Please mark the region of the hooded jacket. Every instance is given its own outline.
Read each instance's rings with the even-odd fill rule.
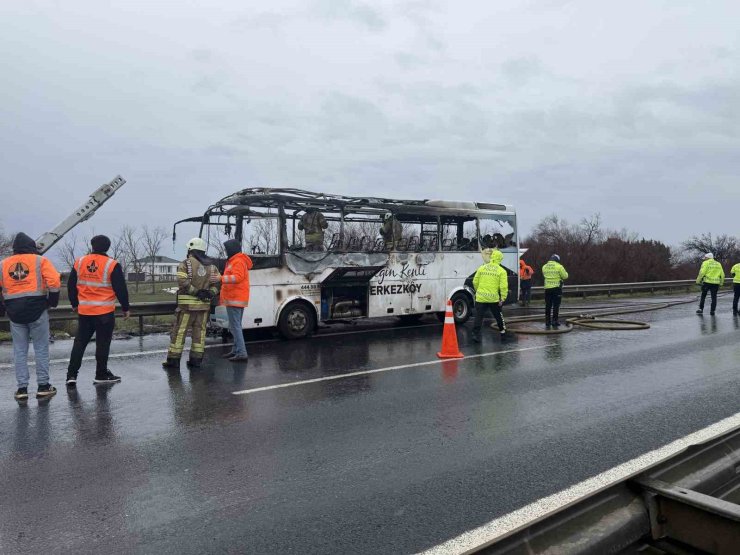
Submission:
[[[248,306],[250,294],[250,289],[249,270],[253,267],[253,263],[250,257],[241,252],[241,246],[238,241],[233,239],[223,243],[228,257],[223,275],[221,279],[222,284],[220,298],[220,304],[240,308],[244,308]]]
[[[47,308],[57,306],[59,299],[60,276],[50,260],[38,254],[38,250],[34,240],[24,233],[17,233],[13,243],[13,254],[0,263],[0,284],[3,294],[3,298],[0,302],[0,313],[6,312],[11,321],[18,324],[29,324],[39,319]],[[20,268],[22,273],[16,272]]]
[[[500,264],[503,259],[503,254],[497,249],[491,253],[491,257],[489,262],[479,267],[473,279],[473,286],[476,292],[475,301],[482,303],[497,303],[502,302],[508,297],[508,277],[505,269]]]
[[[532,278],[534,271],[531,266],[527,265],[525,261],[520,259],[519,263],[520,265],[520,270],[519,274],[522,281],[528,281]]]

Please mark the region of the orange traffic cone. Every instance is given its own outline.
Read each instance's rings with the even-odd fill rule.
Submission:
[[[446,308],[441,351],[436,354],[440,358],[463,358],[464,356],[459,350],[455,326],[451,300],[448,299]]]

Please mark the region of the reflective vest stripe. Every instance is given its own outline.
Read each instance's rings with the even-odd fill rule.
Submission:
[[[89,306],[115,306],[115,301],[94,301],[80,300],[79,303],[80,305]]]
[[[110,285],[110,280],[109,275],[112,267],[115,261],[114,259],[110,258],[106,264],[104,268],[104,270],[102,280],[104,284],[109,285]]]
[[[47,294],[43,292],[39,293],[38,291],[33,291],[31,292],[26,292],[20,293],[10,294],[3,292],[3,298],[7,300],[9,299],[13,299],[25,297],[43,297]]]

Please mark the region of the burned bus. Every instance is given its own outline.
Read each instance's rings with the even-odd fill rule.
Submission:
[[[299,338],[309,336],[320,323],[390,316],[414,321],[425,314],[444,315],[447,299],[452,299],[456,323],[464,323],[472,313],[474,294],[469,279],[483,261],[481,255],[497,247],[503,254],[503,266],[509,274],[509,302],[517,299],[519,254],[515,211],[512,206],[485,202],[432,200],[402,200],[364,196],[355,197],[324,194],[294,189],[248,188],[227,196],[209,207],[203,215],[175,223],[195,222],[200,224],[200,236],[207,241],[213,255],[220,252],[225,239],[237,239],[255,264],[250,273],[251,291],[249,308],[244,312],[243,329],[276,327],[285,338]],[[225,309],[217,306],[213,319],[221,327],[228,328]]]

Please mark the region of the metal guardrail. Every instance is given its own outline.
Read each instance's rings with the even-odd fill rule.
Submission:
[[[637,282],[623,283],[599,284],[577,285],[565,285],[563,288],[563,294],[567,296],[581,296],[585,298],[588,295],[605,295],[610,296],[613,294],[649,291],[651,292],[684,289],[689,292],[692,287],[697,287],[695,280],[674,280],[670,281]],[[533,295],[539,296],[544,295],[544,287],[538,286],[532,288]],[[725,285],[732,284],[732,278],[725,279]]]
[[[591,495],[544,518],[523,527],[511,535],[500,540],[468,551],[490,555],[502,555],[550,553],[567,553],[577,555],[596,553],[644,553],[667,554],[710,553],[718,555],[740,553],[740,497],[738,490],[740,483],[740,432],[736,429],[703,444],[694,445],[654,467]]]
[[[139,335],[143,335],[144,329],[144,318],[152,316],[170,315],[174,314],[177,305],[174,297],[172,301],[148,302],[136,303],[130,304],[130,314],[131,318],[138,318]],[[65,321],[76,320],[78,316],[77,312],[73,311],[71,305],[63,305],[49,309],[49,315],[50,321]],[[6,316],[0,319],[0,327],[7,330],[8,324],[8,320]],[[118,309],[115,314],[117,318],[123,317],[123,313]]]

